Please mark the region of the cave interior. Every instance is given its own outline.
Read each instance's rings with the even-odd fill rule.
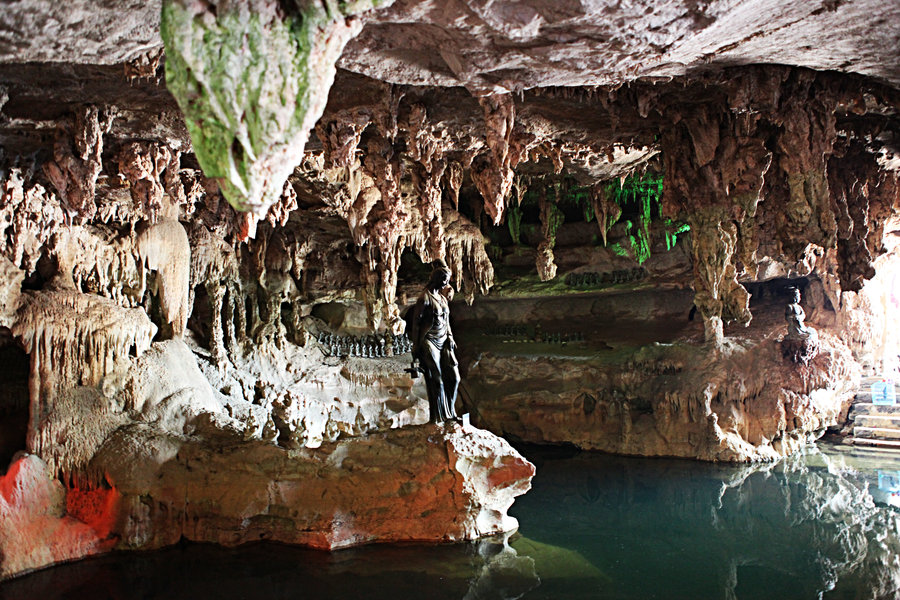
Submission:
[[[518,450],[533,445],[634,456],[765,464],[802,451],[824,435],[851,439],[847,414],[867,378],[898,376],[900,294],[900,5],[869,0],[653,2],[366,0],[347,2],[240,0],[123,2],[15,0],[0,15],[0,519],[0,580],[54,564],[115,550],[160,548],[186,540],[230,546],[263,539],[328,550],[378,542],[469,541],[516,528],[506,509],[528,489],[536,468]],[[409,319],[437,260],[448,265],[453,292],[450,310],[462,381],[456,406],[467,422],[430,423],[425,384],[410,374]],[[797,288],[808,334],[796,340],[784,315]]]

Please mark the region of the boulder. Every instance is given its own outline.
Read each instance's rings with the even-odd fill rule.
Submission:
[[[442,542],[469,540],[515,529],[518,522],[506,514],[515,497],[528,491],[535,468],[505,441],[482,429],[454,424],[411,427],[324,444],[318,449],[289,450],[259,441],[246,441],[212,426],[191,437],[180,437],[139,424],[120,429],[98,453],[92,465],[121,496],[117,530],[121,537],[119,548],[158,548],[185,539],[231,545],[266,539],[327,549],[377,542],[419,541]]]

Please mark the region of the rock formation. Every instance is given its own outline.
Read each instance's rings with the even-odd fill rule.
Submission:
[[[469,539],[515,527],[505,514],[513,497],[526,491],[534,468],[495,433],[523,441],[633,454],[735,461],[772,460],[800,449],[837,421],[860,374],[895,370],[900,346],[885,326],[900,316],[896,293],[900,195],[900,62],[896,42],[900,9],[893,3],[770,1],[582,3],[423,0],[331,2],[246,0],[67,3],[15,0],[0,15],[0,349],[10,360],[0,416],[26,425],[2,450],[23,451],[0,480],[0,577],[113,548],[151,548],[187,539],[234,544],[262,537],[328,549],[376,541]],[[460,302],[452,311],[463,376],[462,403],[477,426],[428,427],[424,387],[409,376],[404,317],[437,258],[447,261]],[[786,287],[802,288],[807,322],[819,331],[820,354],[805,364],[785,361],[778,348]],[[51,530],[67,542],[51,549],[44,541]]]

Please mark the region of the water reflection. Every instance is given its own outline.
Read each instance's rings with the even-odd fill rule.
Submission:
[[[610,577],[609,581],[555,581],[537,557],[534,565],[543,585],[527,598],[812,598],[895,598],[900,587],[899,513],[872,497],[878,472],[872,465],[849,456],[814,452],[773,464],[742,466],[699,464],[688,461],[638,459],[580,454],[564,459],[539,460],[535,489],[516,503],[513,511],[520,520],[523,534],[547,544],[570,548]],[[900,463],[882,458],[876,463],[896,470]]]
[[[900,589],[900,513],[887,505],[900,489],[900,460],[867,462],[850,454],[814,453],[769,465],[736,466],[576,454],[571,456],[537,455],[538,471],[532,492],[518,499],[511,512],[520,519],[520,533],[465,546],[379,546],[327,553],[263,543],[231,550],[195,544],[152,553],[125,554],[70,564],[0,584],[0,598],[14,600],[29,598],[159,599],[202,598],[277,600],[283,598],[425,598],[463,600],[618,598],[832,599],[896,598]]]

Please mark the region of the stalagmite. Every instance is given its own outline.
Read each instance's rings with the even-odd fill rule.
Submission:
[[[556,277],[557,268],[554,259],[553,249],[556,241],[556,234],[563,219],[562,214],[553,202],[548,201],[545,189],[542,187],[540,195],[540,216],[542,228],[542,240],[537,248],[536,263],[536,268],[541,281],[548,281]]]

